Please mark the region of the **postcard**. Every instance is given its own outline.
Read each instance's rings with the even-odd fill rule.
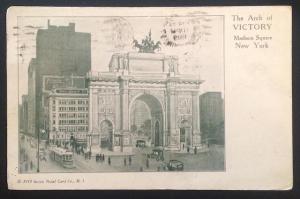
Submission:
[[[25,190],[56,189],[145,189],[238,190],[287,190],[293,187],[292,147],[291,20],[291,6],[256,6],[252,7],[121,7],[10,7],[7,12],[7,116],[8,120],[7,137],[7,172],[9,189]]]

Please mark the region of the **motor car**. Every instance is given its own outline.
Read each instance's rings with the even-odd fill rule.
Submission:
[[[167,165],[168,170],[171,171],[182,171],[184,170],[184,166],[183,162],[176,160],[170,160],[168,164]]]
[[[153,153],[147,154],[148,159],[149,158],[156,159],[158,161],[164,161],[164,153],[163,149],[153,149],[152,152]]]
[[[146,141],[144,140],[137,140],[136,143],[136,147],[140,147],[144,148],[146,145]]]

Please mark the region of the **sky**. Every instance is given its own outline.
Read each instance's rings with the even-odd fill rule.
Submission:
[[[13,36],[17,37],[18,53],[19,59],[20,99],[23,94],[27,94],[27,79],[29,63],[31,59],[36,57],[36,35],[38,28],[46,29],[49,19],[51,25],[62,26],[66,26],[70,23],[75,23],[75,31],[91,33],[91,47],[92,71],[108,71],[108,65],[112,54],[119,52],[136,52],[132,45],[133,38],[140,42],[151,31],[152,40],[161,42],[161,49],[156,53],[163,53],[169,55],[176,55],[179,59],[179,72],[183,74],[197,74],[205,81],[202,85],[201,89],[201,93],[209,91],[216,91],[223,92],[224,88],[223,30],[223,19],[219,16],[207,16],[175,17],[22,17],[18,18],[18,26],[14,27]],[[167,41],[172,41],[176,46],[167,45]],[[184,36],[175,41],[173,36]],[[172,32],[176,29],[176,33]]]

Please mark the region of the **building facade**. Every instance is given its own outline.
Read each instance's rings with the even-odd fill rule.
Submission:
[[[35,136],[42,130],[46,129],[47,120],[45,118],[47,111],[45,113],[45,106],[47,109],[47,95],[44,95],[45,83],[44,85],[45,80],[44,76],[60,76],[65,78],[72,76],[85,76],[87,72],[91,70],[91,37],[90,33],[75,32],[75,24],[71,23],[67,26],[52,26],[48,20],[48,25],[47,29],[40,29],[37,31],[36,44],[36,57],[31,60],[28,71],[28,96],[29,105],[28,103],[29,113],[29,127],[28,132]]]
[[[26,134],[28,133],[28,95],[23,95],[22,98],[22,103],[19,110],[19,124],[20,132]]]
[[[148,106],[151,116],[151,142],[153,146],[162,147],[168,150],[181,150],[184,146],[192,148],[201,147],[201,139],[199,113],[199,93],[200,85],[203,81],[197,76],[193,75],[180,74],[178,70],[178,58],[174,56],[168,56],[163,54],[149,53],[128,53],[124,54],[114,54],[111,59],[109,66],[109,72],[101,73],[91,72],[88,76],[89,98],[89,106],[91,107],[89,113],[89,127],[88,144],[92,151],[100,151],[104,149],[103,144],[110,150],[114,151],[129,152],[132,150],[132,132],[130,132],[131,110],[134,106],[136,100],[142,101]],[[108,140],[105,144],[102,134],[108,134]],[[107,127],[103,131],[103,125]]]
[[[71,138],[75,140],[78,143],[86,144],[86,137],[88,130],[89,103],[88,102],[88,89],[68,88],[63,89],[53,89],[48,98],[48,107],[49,115],[48,113],[49,139],[50,143],[62,146],[70,143]]]
[[[223,101],[221,92],[206,92],[200,96],[200,114],[201,130],[203,134],[203,139],[206,140],[211,140],[211,141],[224,144],[224,103]]]

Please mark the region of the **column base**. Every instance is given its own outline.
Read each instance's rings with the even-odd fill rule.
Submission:
[[[192,145],[188,146],[189,150],[190,153],[194,153],[195,147],[197,151],[197,153],[201,153],[206,152],[209,150],[206,144],[201,144],[197,145]]]
[[[98,146],[92,146],[91,149],[91,155],[94,156],[97,154],[101,153],[101,148]]]
[[[179,151],[180,150],[180,146],[172,145],[174,146],[168,146],[164,147],[165,150],[172,151]]]
[[[121,137],[122,141],[121,148],[121,152],[128,153],[132,153],[132,147],[133,149],[132,143],[132,139],[131,134],[127,131],[122,131]]]
[[[121,146],[113,146],[112,149],[113,152],[121,152]]]
[[[132,151],[133,147],[131,146],[123,146],[122,148],[122,152],[125,153],[132,153]]]

